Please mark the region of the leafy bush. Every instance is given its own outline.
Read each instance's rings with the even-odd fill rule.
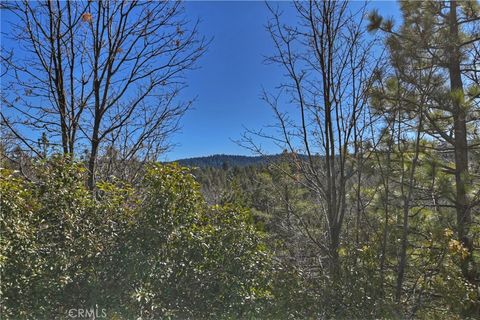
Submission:
[[[271,259],[263,240],[263,235],[254,227],[249,211],[229,205],[223,207],[207,205],[200,194],[199,186],[187,169],[174,165],[152,165],[147,171],[143,184],[135,189],[119,181],[112,183],[98,182],[98,192],[92,193],[85,186],[85,170],[82,165],[60,157],[37,164],[32,182],[22,178],[14,171],[1,170],[1,224],[2,232],[0,264],[2,275],[2,314],[8,318],[60,318],[65,316],[70,308],[105,308],[109,317],[128,318],[217,318],[248,317],[260,314],[271,297],[270,286]]]

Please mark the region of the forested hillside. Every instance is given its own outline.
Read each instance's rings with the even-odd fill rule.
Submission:
[[[278,156],[251,156],[229,155],[210,155],[212,156],[189,158],[176,160],[175,162],[179,163],[180,165],[192,167],[212,167],[219,168],[231,166],[240,167],[248,166],[258,164],[263,164],[267,163],[270,159],[274,159]]]
[[[198,157],[175,160],[174,162],[184,166],[205,168],[208,167],[218,168],[239,167],[245,167],[255,165],[265,165],[269,163],[278,161],[282,158],[282,154],[270,155],[249,156],[233,155],[228,155],[223,154],[219,155],[214,155],[202,157]],[[306,159],[308,158],[304,155],[297,155]],[[283,152],[287,152],[286,150]]]
[[[161,161],[171,148],[170,139],[195,101],[183,98],[190,70],[197,69],[213,40],[200,35],[201,22],[192,21],[182,2],[158,1],[92,1],[5,2],[0,5],[12,31],[2,51],[0,203],[0,318],[6,319],[480,319],[480,5],[478,1],[399,1],[399,22],[367,3],[330,1],[266,2],[264,9],[270,18],[263,23],[272,43],[266,63],[283,71],[274,89],[263,88],[260,103],[271,111],[271,121],[263,129],[239,131],[237,144],[252,152],[252,156],[219,155],[184,159],[169,164]],[[275,145],[277,152],[264,152],[264,145]]]

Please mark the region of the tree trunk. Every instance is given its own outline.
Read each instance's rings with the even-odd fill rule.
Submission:
[[[416,168],[418,163],[420,151],[420,146],[421,134],[423,130],[422,122],[423,118],[423,112],[420,110],[419,122],[416,134],[415,145],[415,152],[409,175],[408,188],[407,193],[404,197],[403,210],[403,217],[402,234],[400,256],[397,274],[396,292],[395,297],[397,302],[400,302],[402,294],[402,290],[404,279],[405,271],[407,264],[408,235],[409,233],[409,216],[413,194]],[[402,154],[402,168],[403,166],[403,156]],[[420,104],[424,104],[423,100]]]
[[[94,135],[93,133],[94,138],[92,140],[91,147],[91,151],[89,159],[88,169],[89,173],[88,180],[88,187],[90,190],[94,190],[95,184],[95,179],[96,163],[98,152],[99,141],[98,140],[98,128],[96,131],[94,128]]]
[[[61,33],[60,27],[61,17],[61,10],[57,10],[58,18],[55,15],[52,2],[48,2],[49,17],[50,43],[50,48],[52,57],[54,78],[53,77],[54,87],[51,89],[56,91],[58,102],[58,108],[60,120],[63,153],[66,155],[69,153],[69,138],[67,121],[66,116],[66,110],[67,108],[65,94],[63,86],[63,73],[62,60],[61,39],[60,41]]]
[[[456,201],[457,229],[458,237],[462,244],[468,251],[469,256],[461,261],[461,267],[463,275],[469,280],[473,280],[471,275],[467,269],[472,257],[472,242],[469,238],[469,227],[471,223],[471,216],[469,210],[466,188],[468,181],[468,151],[466,121],[466,113],[462,103],[464,94],[460,65],[460,49],[458,45],[459,35],[457,20],[457,5],[456,1],[450,1],[450,37],[452,45],[449,49],[449,72],[452,97],[452,110],[454,122],[454,145],[455,161]]]

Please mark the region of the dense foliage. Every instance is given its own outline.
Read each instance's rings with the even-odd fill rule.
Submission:
[[[276,161],[260,166],[236,167],[188,169],[177,165],[151,164],[146,171],[143,182],[135,187],[118,180],[97,183],[98,191],[95,195],[87,189],[84,165],[59,157],[37,162],[31,169],[32,179],[26,180],[17,171],[2,169],[1,183],[2,237],[1,241],[2,313],[6,318],[62,318],[72,307],[104,308],[109,318],[269,318],[396,318],[415,307],[415,318],[428,319],[432,317],[446,319],[469,315],[478,305],[478,291],[463,280],[458,262],[468,254],[454,235],[454,217],[439,203],[437,209],[418,202],[412,208],[410,246],[404,291],[414,293],[399,306],[394,302],[398,239],[401,231],[397,226],[402,210],[401,183],[392,181],[386,195],[382,179],[376,172],[387,160],[384,153],[372,154],[367,164],[370,168],[361,189],[362,202],[367,203],[361,223],[344,235],[339,252],[342,268],[335,280],[316,268],[315,246],[311,242],[322,230],[315,220],[318,210],[314,195],[304,185],[286,153]],[[439,199],[452,190],[451,177],[436,169],[440,158],[431,153],[421,153],[421,163],[416,175],[416,193]],[[388,168],[392,176],[399,176],[411,163],[402,158],[410,155],[394,151],[389,155]],[[346,222],[354,227],[356,217],[352,214]]]
[[[107,310],[109,317],[134,318],[211,318],[251,316],[259,313],[271,297],[271,256],[264,243],[262,232],[258,231],[252,222],[249,211],[233,205],[219,206],[207,206],[199,191],[199,187],[187,169],[174,165],[152,165],[147,171],[143,184],[134,188],[120,181],[112,183],[99,182],[96,198],[86,187],[85,170],[82,165],[60,158],[36,164],[32,181],[20,178],[18,172],[2,169],[2,237],[1,248],[2,294],[2,315],[11,318],[55,318],[65,316],[70,308],[98,306]]]
[[[395,301],[395,291],[403,206],[401,181],[402,171],[410,168],[412,153],[395,147],[391,153],[376,152],[369,155],[360,191],[361,217],[351,214],[346,221],[348,228],[343,236],[339,252],[342,268],[337,279],[332,279],[319,268],[317,261],[315,239],[320,236],[321,226],[317,219],[321,204],[315,203],[315,194],[305,186],[295,166],[289,161],[290,157],[284,153],[282,160],[267,165],[238,168],[210,168],[196,169],[195,174],[202,186],[207,199],[221,203],[234,200],[252,208],[256,222],[267,231],[269,247],[275,248],[276,255],[284,267],[297,273],[298,282],[289,284],[291,288],[301,289],[312,304],[307,307],[298,305],[299,310],[307,312],[306,318],[402,318],[410,316],[414,318],[429,319],[474,318],[479,306],[479,293],[477,288],[463,279],[460,263],[468,254],[454,234],[455,218],[454,211],[443,198],[452,193],[452,176],[439,169],[439,164],[444,163],[450,157],[432,152],[428,143],[424,142],[420,159],[420,165],[415,174],[415,202],[411,209],[409,245],[407,253],[408,262],[403,289],[409,296],[398,305]],[[379,171],[388,169],[391,180],[385,190],[385,182]],[[477,226],[473,231],[477,248],[480,231]],[[291,305],[295,304],[295,298],[289,295]],[[478,192],[477,182],[471,191]],[[355,200],[356,191],[348,196]],[[477,251],[474,257],[476,261],[480,258]]]

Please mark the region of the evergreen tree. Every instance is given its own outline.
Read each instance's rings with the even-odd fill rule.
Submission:
[[[455,195],[453,201],[456,212],[456,228],[458,239],[468,252],[468,256],[460,261],[462,271],[466,279],[472,283],[478,281],[477,269],[475,266],[473,236],[471,229],[475,202],[469,194],[472,182],[469,165],[469,153],[473,139],[474,129],[478,122],[479,94],[478,71],[475,67],[479,58],[471,53],[478,49],[480,41],[480,7],[477,1],[404,1],[400,3],[404,23],[396,30],[391,19],[385,20],[375,12],[370,15],[370,30],[380,29],[388,35],[387,43],[396,78],[401,80],[405,86],[418,93],[425,95],[427,99],[420,101],[411,101],[407,96],[404,101],[413,102],[413,112],[420,113],[426,126],[424,130],[430,137],[441,141],[440,148],[445,151],[452,150],[454,157],[454,166],[446,165],[444,169],[451,172],[455,178]]]

